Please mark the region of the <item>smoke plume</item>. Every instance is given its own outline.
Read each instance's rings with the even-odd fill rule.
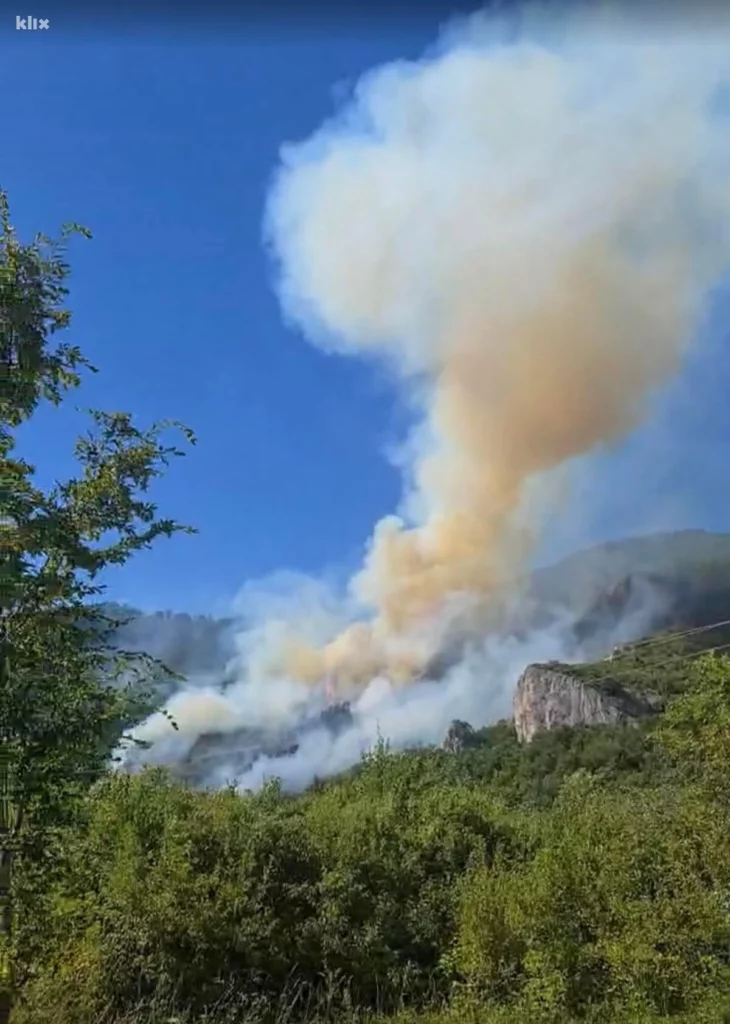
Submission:
[[[664,36],[636,25],[630,35],[582,21],[496,43],[487,18],[479,15],[449,32],[424,59],[379,67],[362,78],[344,108],[308,140],[284,147],[266,210],[266,242],[276,263],[278,292],[285,315],[313,343],[332,353],[378,361],[395,376],[420,419],[407,447],[402,508],[376,525],[361,569],[352,579],[342,600],[322,583],[287,584],[265,599],[249,588],[226,692],[209,679],[175,697],[168,709],[184,724],[174,736],[164,716],[154,716],[138,730],[160,756],[180,756],[205,733],[274,728],[285,738],[243,771],[245,785],[277,773],[297,786],[350,765],[382,734],[400,744],[434,740],[453,716],[480,723],[509,711],[509,690],[528,660],[571,656],[559,616],[524,631],[499,632],[504,609],[521,605],[512,583],[522,575],[547,520],[558,513],[572,463],[628,436],[643,420],[651,397],[675,376],[699,331],[708,294],[730,263],[730,133],[723,107],[730,71],[723,34]],[[335,693],[351,696],[351,725],[339,733],[304,725]],[[292,728],[299,738],[296,751],[287,738]]]
[[[722,47],[700,39],[627,37],[583,25],[549,45],[525,38],[508,44],[484,43],[484,18],[475,18],[429,58],[379,68],[362,78],[345,110],[304,143],[286,146],[267,210],[267,237],[279,266],[279,294],[288,317],[316,344],[341,353],[384,360],[422,411],[402,516],[386,518],[376,525],[363,568],[351,582],[351,592],[368,616],[318,648],[291,634],[269,670],[314,683],[326,678],[344,690],[362,687],[380,673],[397,682],[418,676],[441,641],[445,614],[456,599],[487,607],[518,574],[540,530],[539,517],[524,504],[528,483],[548,478],[570,460],[621,439],[639,425],[649,396],[678,372],[684,352],[695,336],[706,296],[730,256],[728,132],[713,103],[728,76]]]

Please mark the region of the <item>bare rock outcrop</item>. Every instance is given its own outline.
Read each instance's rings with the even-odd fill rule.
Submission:
[[[535,664],[527,667],[518,682],[513,701],[514,724],[520,742],[529,742],[537,732],[565,726],[612,724],[624,722],[636,722],[660,711],[662,700],[655,694],[634,692],[613,681],[592,682],[570,674],[566,667],[555,664]]]

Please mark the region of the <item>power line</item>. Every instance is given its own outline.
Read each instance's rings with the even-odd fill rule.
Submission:
[[[663,643],[668,643],[675,639],[682,638],[726,626],[730,626],[730,619],[703,626],[690,628],[686,630],[672,632],[662,635],[651,637],[631,643],[626,645],[628,649],[633,650]]]
[[[690,659],[705,654],[713,654],[730,648],[730,642],[717,646],[692,652],[678,653],[673,657],[666,660],[650,666],[637,666],[633,668],[626,668],[613,671],[606,677],[595,674],[589,677],[584,677],[589,681],[599,681],[606,678],[612,679],[630,676],[634,678],[644,678],[662,668],[673,666]]]

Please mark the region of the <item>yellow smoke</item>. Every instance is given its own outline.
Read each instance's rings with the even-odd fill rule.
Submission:
[[[640,423],[648,396],[675,374],[696,331],[704,297],[730,257],[727,128],[710,112],[710,99],[729,76],[721,48],[699,41],[614,43],[601,35],[570,40],[554,50],[523,42],[508,47],[480,46],[468,27],[445,53],[417,64],[386,67],[366,77],[356,93],[350,117],[322,129],[309,143],[287,150],[269,206],[269,232],[281,265],[281,294],[285,307],[317,342],[337,351],[383,356],[405,382],[416,381],[423,400],[424,433],[411,468],[413,523],[390,516],[376,526],[363,568],[352,581],[353,594],[373,612],[319,649],[291,636],[272,669],[303,681],[351,690],[382,673],[398,683],[416,677],[438,648],[441,610],[457,594],[488,603],[524,563],[534,537],[520,513],[527,482],[628,433]]]

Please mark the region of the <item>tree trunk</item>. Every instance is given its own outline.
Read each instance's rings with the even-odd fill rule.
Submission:
[[[12,910],[10,888],[12,877],[12,852],[8,850],[0,850],[0,1024],[8,1024],[12,1008],[14,991],[13,965],[11,951],[12,929]]]
[[[14,983],[11,948],[12,936],[12,882],[13,852],[12,847],[16,814],[13,804],[13,789],[10,774],[10,766],[7,746],[0,737],[0,1024],[8,1024],[12,1008]]]
[[[12,853],[8,850],[0,850],[0,1024],[9,1024],[12,1009],[14,989],[13,968],[10,947],[12,936],[12,910],[10,894],[10,885],[12,877]]]

